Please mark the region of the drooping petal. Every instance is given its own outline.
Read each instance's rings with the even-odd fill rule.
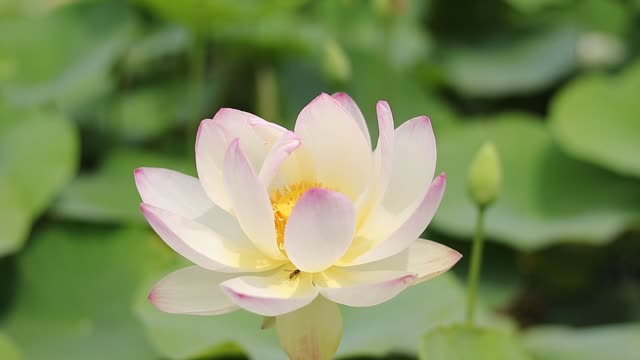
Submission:
[[[196,141],[196,163],[199,177],[206,192],[214,203],[227,211],[231,212],[231,206],[224,187],[223,171],[224,165],[224,157],[229,144],[235,139],[240,139],[247,157],[255,169],[260,169],[267,154],[274,144],[287,130],[249,113],[233,109],[223,108],[218,111],[213,119],[203,120],[200,125]]]
[[[143,203],[141,209],[148,222],[160,237],[176,252],[198,265],[207,269],[223,272],[248,272],[263,271],[271,269],[282,264],[282,261],[275,261],[265,256],[260,252],[245,238],[226,239],[207,225],[182,217],[166,210]]]
[[[263,185],[267,188],[269,187],[272,181],[277,174],[280,167],[292,152],[296,150],[302,143],[296,134],[292,132],[286,132],[273,146],[267,155],[263,163],[258,176]]]
[[[317,297],[312,303],[300,309],[290,313],[278,316],[276,322],[276,330],[281,345],[291,360],[331,360],[337,351],[342,336],[343,322],[339,307],[336,303],[329,301],[322,297]]]
[[[393,155],[391,175],[382,203],[386,210],[397,215],[408,207],[417,205],[416,199],[422,199],[434,175],[436,160],[436,146],[435,139],[430,121],[427,117],[422,116],[407,121],[395,130]]]
[[[317,180],[326,186],[343,193],[354,200],[365,190],[371,173],[372,159],[372,153],[370,148],[357,124],[347,112],[330,96],[326,94],[321,94],[302,110],[297,119],[294,132],[302,139],[303,146],[311,155],[316,171]]]
[[[445,272],[455,265],[462,257],[460,253],[444,245],[429,240],[419,239],[412,243],[410,247],[399,253],[393,256],[373,262],[347,268],[352,271],[371,271],[375,270],[396,271],[403,271],[417,274],[417,278],[414,285],[433,278]]]
[[[286,259],[278,248],[272,207],[265,187],[263,186],[240,146],[239,139],[235,139],[229,146],[225,159],[224,179],[226,189],[237,219],[245,232],[254,245],[266,255],[274,259],[282,260]]]
[[[370,234],[373,245],[370,249],[359,256],[345,261],[341,264],[355,265],[362,264],[382,259],[397,254],[411,245],[422,233],[426,228],[435,214],[443,197],[446,183],[446,175],[443,173],[434,180],[423,200],[403,224],[398,227],[392,234],[381,241],[374,241],[374,233]]]
[[[352,271],[348,268],[336,268],[334,267],[321,273],[315,274],[313,280],[321,295],[332,301],[342,304],[355,307],[365,307],[377,305],[387,301],[394,297],[412,284],[417,278],[417,274],[404,271]]]
[[[160,310],[170,313],[200,315],[218,315],[234,311],[239,309],[220,289],[218,285],[222,282],[236,275],[220,273],[208,270],[198,266],[192,266],[175,271],[164,278],[155,285],[148,296],[149,300]]]
[[[296,310],[310,303],[317,295],[317,290],[312,284],[310,274],[301,273],[293,277],[289,276],[293,269],[281,269],[268,276],[243,276],[228,280],[220,284],[221,288],[235,304],[251,312],[265,316],[276,316]]]
[[[173,170],[158,168],[139,168],[134,171],[134,177],[137,188],[143,202],[164,209],[169,210],[179,215],[190,219],[194,219],[206,213],[215,206],[206,195],[198,179]]]
[[[332,265],[335,261],[342,257],[349,247],[353,238],[355,230],[355,210],[351,201],[344,195],[330,190],[319,188],[312,188],[303,194],[295,205],[289,218],[285,229],[284,246],[290,261],[299,269],[306,272],[316,272],[321,271]]]
[[[369,146],[369,149],[372,149],[371,138],[366,121],[360,109],[354,100],[347,94],[342,92],[339,92],[332,95],[332,96],[356,122],[361,131],[365,138]]]

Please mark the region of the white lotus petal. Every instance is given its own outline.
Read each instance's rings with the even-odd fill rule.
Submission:
[[[286,132],[281,137],[273,146],[267,155],[261,168],[258,176],[263,185],[268,188],[278,173],[280,167],[293,151],[294,152],[302,143],[299,138],[292,132]],[[276,187],[282,185],[283,180],[280,180]]]
[[[290,272],[286,269],[282,269],[269,276],[248,276],[238,277],[224,282],[220,284],[221,288],[235,304],[251,312],[265,316],[275,316],[284,314],[298,309],[310,303],[317,295],[317,289],[311,284],[311,277],[309,274],[301,273],[297,276],[290,278]]]
[[[227,313],[239,309],[220,289],[218,285],[222,282],[238,274],[228,274],[211,271],[198,266],[192,266],[175,271],[164,278],[155,285],[148,296],[149,300],[160,310],[170,313],[200,315],[215,315]]]
[[[391,177],[382,202],[385,209],[391,213],[398,214],[412,206],[417,206],[416,199],[422,199],[427,191],[428,187],[434,176],[436,160],[436,144],[430,121],[427,117],[423,116],[408,120],[395,130]]]
[[[337,351],[342,335],[343,324],[339,306],[333,302],[329,301],[322,297],[318,297],[310,304],[293,312],[278,316],[276,322],[276,329],[280,343],[291,360],[331,360]]]
[[[322,94],[315,99],[300,112],[295,127],[295,133],[302,139],[303,146],[311,155],[316,172],[317,180],[326,186],[343,193],[354,200],[365,190],[371,173],[372,159],[372,152],[355,121],[332,97],[326,94]]]
[[[236,216],[242,228],[256,247],[268,256],[274,259],[283,260],[287,258],[280,251],[277,245],[276,234],[272,207],[266,190],[258,178],[240,146],[238,138],[230,144],[225,159],[225,166],[224,175],[226,188]]]
[[[282,264],[282,262],[272,260],[261,253],[245,238],[226,239],[208,226],[199,222],[181,217],[169,211],[143,203],[141,208],[149,223],[159,236],[176,252],[200,266],[211,270],[225,272],[253,272],[271,269]]]
[[[402,225],[395,230],[391,235],[382,241],[373,241],[373,246],[367,251],[354,259],[349,259],[342,262],[341,265],[347,263],[351,265],[363,264],[385,258],[396,254],[407,248],[419,237],[429,224],[436,212],[442,199],[447,181],[444,172],[434,180],[427,193],[419,205]],[[372,232],[371,237],[376,236]]]
[[[330,190],[319,188],[313,188],[303,194],[294,207],[286,225],[284,241],[285,249],[290,261],[299,269],[306,272],[316,272],[324,270],[344,255],[352,241],[355,230],[355,210],[351,201],[344,195]]]
[[[347,94],[342,92],[339,92],[332,95],[332,96],[356,122],[367,142],[369,146],[369,149],[372,149],[371,138],[367,125],[366,121],[360,109],[354,100]]]
[[[321,273],[315,274],[313,279],[314,283],[324,297],[332,301],[349,306],[360,307],[374,306],[387,301],[394,297],[413,283],[416,280],[417,274],[403,271],[352,271],[348,268],[331,268]]]
[[[187,218],[194,219],[204,214],[215,206],[206,195],[198,179],[173,170],[158,168],[139,168],[134,171],[134,177],[137,188],[143,202],[147,203],[160,208],[168,210]]]

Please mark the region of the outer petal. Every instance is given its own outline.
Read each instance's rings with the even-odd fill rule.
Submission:
[[[403,271],[352,271],[348,269],[340,268],[332,268],[322,273],[314,275],[314,283],[322,295],[332,301],[349,306],[360,307],[373,306],[387,301],[394,297],[413,283],[418,278],[416,274]]]
[[[368,144],[370,150],[372,147],[371,138],[366,121],[360,109],[353,99],[347,94],[342,92],[339,92],[332,95],[332,96],[356,122],[356,123],[362,132]]]
[[[427,117],[423,116],[409,120],[395,130],[395,134],[391,177],[382,202],[386,210],[394,214],[398,214],[410,206],[416,206],[416,199],[422,199],[428,188],[428,184],[432,181],[434,175],[436,160],[436,148],[435,139],[430,121]]]
[[[182,217],[165,210],[143,203],[141,208],[149,223],[159,236],[176,252],[200,266],[211,270],[225,272],[246,272],[263,271],[283,264],[266,257],[261,253],[245,238],[226,239],[217,232],[202,223]]]
[[[317,295],[317,289],[311,284],[311,278],[309,274],[301,273],[297,277],[290,278],[291,271],[285,269],[270,276],[248,276],[238,277],[224,282],[220,284],[220,288],[224,291],[235,304],[251,312],[266,316],[275,316],[287,313],[298,309],[310,303]]]
[[[347,260],[348,265],[355,265],[362,264],[382,259],[397,254],[411,245],[421,234],[426,228],[435,214],[443,197],[446,183],[446,178],[444,172],[434,180],[429,190],[418,207],[401,226],[394,231],[389,237],[375,245],[368,251],[354,259]]]
[[[233,275],[214,272],[197,266],[192,266],[175,271],[164,278],[153,287],[148,297],[151,302],[159,309],[165,312],[172,313],[200,315],[218,315],[234,311],[239,308],[217,287],[221,282],[229,279]]]
[[[267,155],[263,163],[258,176],[263,185],[268,188],[278,171],[280,167],[292,152],[296,150],[302,143],[296,134],[292,132],[286,132],[273,146]]]
[[[321,297],[317,297],[312,303],[296,311],[277,317],[276,324],[277,333],[281,344],[291,360],[331,360],[337,351],[342,335],[343,321],[338,305]]]
[[[312,157],[315,165],[317,180],[325,185],[345,194],[352,199],[356,199],[366,187],[371,170],[372,162],[371,150],[356,123],[348,113],[330,96],[326,94],[321,94],[302,110],[297,119],[295,131]]]
[[[415,284],[431,279],[445,272],[455,265],[462,257],[460,253],[444,245],[429,240],[417,239],[410,247],[398,254],[381,260],[348,268],[352,271],[371,271],[375,270],[398,271],[404,271],[417,274],[417,278]]]
[[[135,182],[143,202],[164,209],[169,210],[179,215],[190,219],[194,219],[204,214],[215,206],[206,195],[198,179],[181,173],[176,171],[159,168],[139,168],[134,171]]]
[[[355,210],[351,201],[345,196],[337,192],[320,188],[315,188],[309,190],[301,196],[293,209],[286,226],[285,232],[284,245],[290,261],[299,269],[306,272],[316,272],[324,270],[345,254],[351,243],[355,230]]]
[[[199,177],[205,190],[212,201],[222,208],[230,212],[231,208],[230,200],[227,198],[223,179],[224,157],[229,144],[235,139],[241,139],[244,149],[249,160],[256,170],[260,168],[267,154],[273,145],[287,130],[249,113],[233,109],[223,108],[218,111],[213,119],[203,120],[200,125],[196,141],[196,163]]]
[[[239,139],[235,139],[230,145],[225,158],[225,166],[224,175],[226,188],[237,219],[245,232],[258,249],[272,258],[283,260],[287,258],[278,250],[272,207],[267,192],[255,173],[252,167],[239,145]]]

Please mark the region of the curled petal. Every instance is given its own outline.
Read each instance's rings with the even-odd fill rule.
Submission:
[[[261,168],[258,176],[263,185],[268,188],[274,178],[277,174],[280,167],[293,151],[300,147],[302,143],[295,133],[291,132],[286,132],[273,146],[267,155]]]
[[[155,285],[148,296],[149,300],[160,310],[170,313],[200,315],[219,315],[240,309],[217,287],[220,283],[236,275],[220,273],[208,270],[198,266],[192,266],[175,271],[164,278]]]
[[[338,305],[321,297],[317,297],[312,303],[300,309],[290,313],[278,316],[276,322],[276,329],[280,343],[289,356],[290,360],[331,360],[337,351],[342,335],[343,321]]]
[[[419,237],[429,224],[436,212],[442,199],[447,181],[444,173],[435,179],[422,201],[405,222],[393,232],[390,236],[356,258],[348,261],[348,265],[357,265],[382,259],[396,254],[407,248]]]
[[[198,179],[173,170],[158,168],[139,168],[134,171],[134,177],[137,188],[143,202],[154,206],[160,208],[172,211],[179,215],[190,219],[194,219],[206,213],[215,206],[206,195]]]
[[[345,254],[351,243],[355,230],[355,210],[351,201],[345,196],[337,192],[320,188],[312,188],[302,195],[294,207],[286,225],[284,243],[289,260],[299,269],[306,272],[316,272],[324,270]]]
[[[368,144],[370,150],[372,147],[371,142],[371,138],[366,121],[360,109],[354,100],[347,94],[342,92],[339,92],[332,95],[332,96],[355,121],[360,129]]]
[[[148,222],[160,237],[176,252],[198,265],[207,269],[223,272],[251,272],[269,270],[282,264],[264,256],[246,239],[241,238],[227,239],[211,228],[199,222],[181,217],[169,211],[143,203],[141,209]]]
[[[244,153],[240,148],[239,139],[235,139],[230,145],[225,158],[225,168],[224,172],[225,186],[236,216],[242,228],[255,246],[265,254],[274,259],[284,260],[285,258],[278,248],[272,208],[266,189],[260,181]]]
[[[300,112],[295,127],[295,133],[300,137],[314,164],[317,180],[325,185],[343,193],[352,199],[356,199],[366,187],[371,170],[372,162],[372,152],[359,127],[349,114],[330,95],[322,94],[315,99]]]
[[[416,274],[403,271],[352,271],[347,268],[332,268],[328,270],[314,275],[314,283],[319,290],[322,296],[332,301],[342,304],[355,307],[365,307],[377,305],[387,301],[394,297],[412,284],[417,278]]]
[[[287,313],[298,309],[310,303],[317,295],[317,289],[311,284],[311,278],[309,274],[301,273],[297,276],[290,278],[290,270],[280,270],[269,276],[244,276],[228,280],[220,284],[220,287],[235,304],[251,312],[265,316],[275,316]]]

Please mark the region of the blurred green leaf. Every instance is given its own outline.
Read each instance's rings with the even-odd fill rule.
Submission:
[[[123,61],[124,68],[126,73],[145,72],[150,63],[163,60],[169,57],[176,56],[180,54],[186,54],[191,46],[193,41],[192,36],[185,28],[174,25],[165,25],[152,30],[145,34],[139,39],[135,41],[127,52]]]
[[[513,334],[502,330],[472,327],[460,324],[443,327],[439,327],[431,330],[425,335],[421,344],[420,355],[420,360],[527,360],[529,357],[517,337]]]
[[[164,167],[192,175],[195,174],[194,167],[191,161],[156,153],[125,151],[120,151],[109,156],[99,170],[91,174],[83,174],[78,177],[62,192],[59,201],[55,203],[52,212],[56,217],[67,219],[101,223],[144,223],[145,220],[139,209],[140,199],[135,186],[133,171],[139,167]]]
[[[640,324],[621,324],[619,325],[607,325],[588,328],[574,329],[562,326],[541,326],[530,329],[525,336],[525,346],[534,356],[535,360],[599,360],[603,359],[630,360],[637,359],[640,352]]]
[[[560,146],[570,154],[580,159],[626,175],[640,176],[640,103],[637,99],[640,92],[640,63],[636,63],[615,77],[593,74],[579,78],[558,93],[554,99],[551,109],[551,129]]]
[[[573,160],[567,157],[555,147],[544,125],[537,118],[522,114],[503,114],[491,118],[479,119],[448,131],[438,137],[438,164],[440,171],[447,171],[447,192],[434,220],[435,228],[453,235],[468,238],[473,234],[476,211],[465,192],[465,175],[474,153],[485,141],[493,141],[496,145],[502,160],[504,176],[501,196],[487,212],[486,234],[492,239],[526,251],[533,250],[558,242],[577,242],[597,244],[606,244],[640,217],[640,188],[635,181],[618,177],[610,173]]]
[[[450,275],[444,275],[439,278],[409,289],[391,301],[372,308],[341,308],[344,320],[343,338],[337,356],[371,355],[382,355],[392,351],[415,354],[419,335],[437,325],[461,320],[463,316],[464,293],[459,283]],[[229,348],[221,345],[231,342],[238,344],[253,358],[264,360],[284,358],[284,353],[280,350],[274,330],[260,330],[262,317],[241,311],[219,316],[209,317],[174,315],[163,313],[153,307],[142,294],[148,292],[153,282],[160,280],[160,275],[149,280],[149,285],[140,291],[138,310],[150,338],[160,353],[169,358],[175,359],[192,358],[205,353],[216,354],[215,348],[224,354]],[[496,323],[496,320],[483,314],[482,320],[486,323]]]
[[[0,256],[20,249],[28,234],[32,221],[44,211],[55,196],[74,175],[78,161],[78,138],[72,123],[56,111],[32,110],[17,110],[0,104],[0,199],[0,226],[3,230],[0,239]]]
[[[481,97],[496,97],[535,92],[545,88],[569,75],[577,64],[576,49],[579,33],[576,27],[569,25],[551,27],[520,34],[514,33],[496,38],[487,39],[482,42],[476,42],[472,45],[445,45],[440,50],[439,59],[446,81],[456,91],[466,96]]]
[[[0,357],[4,360],[22,360],[23,358],[22,354],[18,348],[13,340],[4,333],[0,332]]]
[[[14,17],[0,20],[0,33],[13,35],[4,37],[0,47],[0,92],[12,103],[29,106],[53,101],[64,107],[72,107],[103,94],[111,89],[115,84],[110,72],[113,65],[134,36],[136,28],[135,18],[129,9],[119,2],[102,2],[65,6],[48,13],[24,17]]]
[[[172,260],[173,256],[149,231],[137,230],[112,230],[101,228],[74,227],[67,225],[47,228],[34,238],[33,243],[19,259],[18,264],[20,283],[11,310],[1,325],[15,340],[25,354],[25,358],[33,360],[63,359],[68,360],[157,359],[144,336],[142,329],[131,309],[134,292],[142,278]]]

